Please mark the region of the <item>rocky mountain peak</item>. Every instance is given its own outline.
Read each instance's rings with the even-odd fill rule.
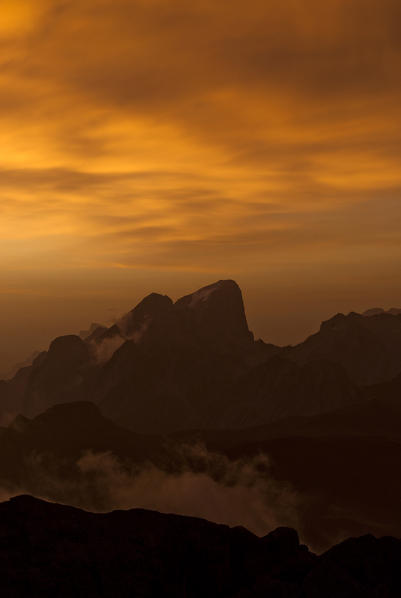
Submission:
[[[175,304],[176,309],[193,329],[200,338],[211,340],[218,344],[223,343],[227,345],[245,345],[253,341],[253,336],[248,328],[241,290],[237,283],[232,280],[220,280],[180,299]]]

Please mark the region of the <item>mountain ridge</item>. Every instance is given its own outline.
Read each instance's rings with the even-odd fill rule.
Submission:
[[[348,315],[338,314],[322,323],[320,330],[295,346],[279,347],[256,340],[248,327],[241,290],[234,280],[220,280],[173,302],[167,295],[151,293],[111,327],[90,327],[87,336],[69,335],[57,338],[30,365],[18,371],[14,377],[0,385],[0,424],[18,413],[31,417],[54,404],[77,400],[90,400],[100,405],[106,415],[135,430],[158,433],[194,427],[244,427],[268,423],[279,418],[330,411],[358,400],[364,387],[389,381],[401,372],[401,315],[397,313],[376,313],[366,316],[352,312]]]
[[[289,598],[315,598],[320,595],[329,598],[357,598],[398,597],[401,590],[401,540],[388,537],[377,539],[370,535],[349,539],[318,556],[299,543],[297,532],[289,528],[279,528],[261,538],[240,527],[232,528],[200,519],[136,509],[102,514],[95,514],[59,504],[50,503],[28,496],[19,496],[0,504],[0,525],[3,540],[0,547],[0,560],[7,559],[7,567],[0,579],[0,589],[4,595],[17,597],[38,596],[44,598],[56,595],[61,598],[81,595],[106,598],[117,595],[123,598],[133,595],[148,598],[165,595],[180,597],[256,598],[267,595]]]

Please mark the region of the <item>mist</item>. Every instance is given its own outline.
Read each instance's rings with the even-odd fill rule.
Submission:
[[[5,500],[11,496],[28,493],[47,500],[64,503],[96,512],[105,512],[117,509],[141,508],[204,518],[214,522],[231,526],[242,526],[261,536],[280,526],[298,527],[298,498],[291,488],[274,480],[269,474],[269,458],[262,454],[247,460],[230,461],[224,456],[208,451],[200,445],[181,447],[178,457],[182,464],[174,471],[167,471],[150,463],[135,465],[124,463],[110,452],[97,453],[90,451],[83,453],[74,464],[74,472],[69,471],[65,476],[66,468],[57,464],[44,455],[32,454],[26,462],[26,478],[16,487],[0,487],[0,499]],[[195,460],[202,471],[190,471],[190,463]]]

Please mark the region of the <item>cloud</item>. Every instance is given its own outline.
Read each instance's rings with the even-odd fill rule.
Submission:
[[[150,465],[133,476],[125,471],[112,455],[88,453],[79,460],[78,467],[84,473],[94,476],[99,486],[105,491],[103,498],[106,504],[111,504],[116,508],[129,508],[133,506],[193,516],[197,516],[228,525],[243,525],[252,531],[261,535],[283,523],[296,525],[295,494],[261,473],[261,469],[267,470],[268,464],[267,457],[261,456],[249,461],[238,461],[231,463],[225,458],[216,454],[210,454],[201,447],[186,447],[192,456],[207,462],[208,468],[204,473],[194,473],[185,469],[175,474],[164,472]]]
[[[279,483],[270,476],[268,458],[263,455],[247,460],[230,461],[224,456],[209,452],[201,446],[187,446],[181,448],[171,471],[161,469],[150,463],[134,466],[125,464],[110,453],[87,452],[77,459],[74,477],[59,474],[59,465],[44,455],[31,455],[27,463],[25,479],[17,488],[2,488],[0,495],[4,500],[10,496],[22,493],[31,493],[39,497],[64,503],[99,512],[117,509],[143,508],[204,518],[233,526],[242,525],[261,536],[280,525],[298,526],[298,499],[295,493],[283,483]]]
[[[112,356],[122,345],[125,341],[125,339],[118,335],[114,336],[114,337],[103,340],[101,343],[97,344],[93,341],[92,346],[93,350],[96,361],[101,364],[106,363]]]

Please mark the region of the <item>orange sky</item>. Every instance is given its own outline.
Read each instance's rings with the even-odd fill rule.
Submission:
[[[105,320],[130,307],[151,289],[177,296],[220,278],[235,278],[243,288],[250,324],[259,337],[282,343],[298,340],[334,312],[401,304],[401,4],[399,0],[259,0],[221,2],[210,0],[0,0],[0,368],[59,333],[75,331],[93,319]]]

